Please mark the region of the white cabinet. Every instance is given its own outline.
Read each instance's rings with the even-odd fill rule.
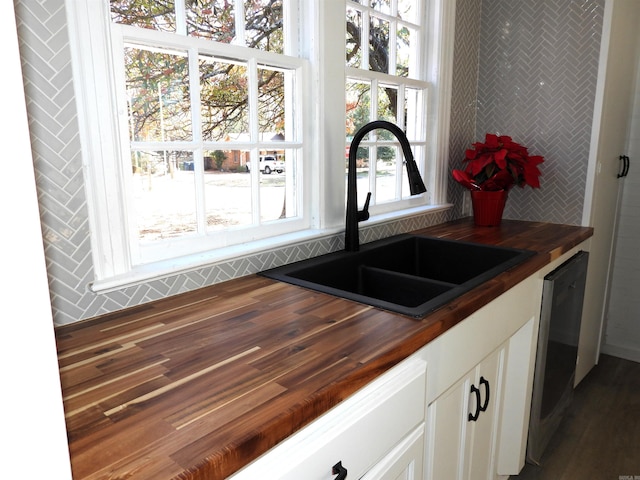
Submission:
[[[428,429],[430,433],[430,447],[426,478],[430,480],[447,479],[492,479],[494,475],[494,465],[493,461],[498,430],[504,364],[507,347],[503,346],[491,354],[428,406]]]
[[[425,357],[429,365],[427,383],[427,402],[428,408],[426,446],[425,477],[430,480],[471,480],[502,479],[519,473],[524,465],[525,458],[540,310],[544,275],[577,252],[579,246],[559,256],[535,274],[515,286],[430,343],[425,348]],[[477,421],[468,421],[469,413],[475,418],[478,400],[481,406]],[[488,402],[485,393],[487,384],[489,393]]]
[[[407,478],[422,478],[424,450],[424,432],[426,373],[426,362],[417,356],[412,356],[297,433],[289,438],[233,476],[233,480],[275,479],[282,480],[333,480],[340,472],[332,472],[333,467],[339,463],[346,470],[348,479],[358,479],[362,477],[372,479],[395,479],[405,471],[410,474]]]
[[[380,461],[363,476],[360,480],[419,480],[423,479],[424,458],[424,426],[423,424],[404,439],[384,458]]]
[[[534,275],[514,287],[427,345],[425,355],[429,364],[427,388],[427,440],[426,478],[431,480],[480,479],[491,479],[518,474],[524,465],[535,357],[535,350],[543,280],[541,276]],[[469,421],[469,414],[476,417],[476,408],[480,412],[476,421]]]

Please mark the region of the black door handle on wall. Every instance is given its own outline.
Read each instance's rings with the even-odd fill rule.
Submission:
[[[484,385],[485,387],[485,398],[483,404],[479,408],[480,411],[483,412],[487,410],[489,404],[490,396],[490,387],[489,383],[485,378],[481,376],[480,381],[480,386]]]
[[[622,170],[618,173],[617,178],[620,178],[625,177],[628,175],[630,163],[629,157],[626,155],[622,155],[618,157],[620,158],[619,159],[622,163]]]
[[[341,461],[340,461],[332,467],[332,474],[335,475],[339,475],[333,480],[345,480],[347,477],[347,469],[343,467]]]
[[[468,421],[475,421],[479,418],[480,412],[480,406],[481,400],[480,395],[480,391],[476,386],[472,384],[471,387],[470,392],[471,394],[475,394],[475,412],[474,414],[470,413],[468,415]]]

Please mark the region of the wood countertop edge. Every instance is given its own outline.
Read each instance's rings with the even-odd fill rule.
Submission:
[[[265,453],[286,438],[308,424],[393,367],[497,297],[592,236],[594,230],[589,227],[560,226],[567,232],[548,250],[539,252],[521,264],[501,274],[430,314],[422,320],[410,319],[416,326],[415,330],[399,341],[393,342],[373,357],[334,381],[308,394],[305,398],[264,422],[257,425],[248,433],[227,443],[225,447],[206,455],[200,461],[172,478],[190,480],[225,478]],[[467,219],[418,230],[414,233],[482,243],[507,244],[512,246],[519,243],[512,237],[502,242],[495,238],[496,229],[485,231],[481,228],[471,228]],[[56,335],[61,339],[68,333],[85,328],[87,320],[66,326],[56,327]],[[128,315],[134,312],[153,314],[153,307],[148,304],[126,310]],[[108,323],[116,314],[111,314],[88,320],[97,325]],[[533,222],[526,222],[529,234],[537,228],[548,228],[549,224]],[[452,226],[471,231],[468,235],[452,232]],[[379,311],[383,314],[397,317],[402,315]],[[60,350],[58,355],[64,355],[64,350]],[[288,286],[293,289],[302,287]],[[268,280],[279,284],[277,280]]]

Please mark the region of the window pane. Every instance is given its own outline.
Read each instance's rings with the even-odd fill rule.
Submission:
[[[346,82],[346,116],[347,120],[346,131],[347,138],[352,138],[358,129],[367,123],[371,120],[371,86],[367,83],[350,80]]]
[[[386,120],[397,125],[398,88],[393,86],[378,86],[378,113],[377,115],[379,120]]]
[[[246,45],[253,48],[278,53],[283,53],[283,9],[282,0],[247,0],[244,2],[245,14],[245,36]]]
[[[381,12],[386,14],[390,14],[391,12],[390,0],[371,0],[371,6],[375,9]]]
[[[378,17],[372,16],[370,21],[369,70],[385,73],[389,73],[389,22]]]
[[[116,23],[131,25],[162,31],[176,32],[176,20],[174,4],[174,0],[158,0],[154,1],[144,0],[110,0],[110,9],[112,21]]]
[[[280,71],[258,68],[258,111],[259,133],[269,138],[261,138],[261,140],[272,140],[274,136],[281,132],[286,131],[285,124],[285,74]]]
[[[283,201],[283,209],[280,213],[279,219],[298,217],[300,214],[299,207],[301,188],[298,184],[299,173],[298,166],[302,160],[300,149],[286,149],[282,158],[285,163],[285,189]]]
[[[286,185],[286,166],[284,151],[280,150],[270,150],[261,152],[260,156],[261,162],[260,189],[260,222],[266,222],[276,220],[282,218],[287,218],[287,213],[291,216],[295,215],[295,210],[291,212],[287,212]]]
[[[371,191],[369,179],[370,163],[370,147],[359,146],[357,150],[356,159],[356,179],[358,196],[357,201],[359,207],[362,207],[366,201],[367,193]],[[348,159],[345,160],[345,186],[347,183],[348,163]],[[347,188],[345,188],[345,192],[347,192]]]
[[[180,237],[197,231],[195,200],[194,165],[192,153],[181,151],[148,151],[144,152],[132,152],[133,194],[134,209],[139,239],[146,242]]]
[[[388,146],[382,146],[377,148],[376,174],[376,203],[380,203],[392,201],[397,199],[396,190],[397,168],[397,155],[398,151],[396,147]]]
[[[200,37],[224,43],[231,43],[236,35],[234,3],[227,0],[210,0],[202,1],[186,2],[187,31],[189,35]]]
[[[147,50],[139,47],[126,47],[124,51],[127,95],[129,103],[129,127],[131,139],[137,141],[157,141],[190,140],[192,136],[192,129],[188,82],[188,64],[185,52]]]
[[[407,77],[410,77],[411,59],[411,50],[412,46],[411,44],[412,38],[415,38],[415,32],[406,27],[398,28],[397,35],[397,39],[396,46],[397,44],[396,61],[396,76]],[[413,77],[417,77],[414,73]]]
[[[241,64],[216,61],[212,57],[200,56],[200,65],[201,111],[202,127],[202,135],[204,140],[217,141],[238,140],[239,139],[248,140],[249,123],[248,90],[247,67]]]
[[[417,7],[416,0],[398,0],[398,17],[404,20],[411,22],[416,23],[417,15]]]
[[[204,180],[206,225],[209,231],[218,230],[223,230],[229,227],[248,225],[252,224],[251,203],[251,179],[246,166],[249,155],[249,151],[233,150],[205,151],[204,158],[205,173]]]
[[[361,37],[362,33],[362,13],[358,10],[348,7],[347,6],[346,33],[346,65],[356,68],[360,68],[362,60],[362,41]]]
[[[406,132],[409,141],[424,141],[426,136],[426,132],[424,127],[426,122],[426,116],[423,109],[424,101],[423,102],[424,95],[422,90],[410,88],[405,89],[404,113]]]

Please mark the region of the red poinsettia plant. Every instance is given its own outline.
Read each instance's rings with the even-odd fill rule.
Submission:
[[[499,136],[487,133],[484,143],[478,142],[473,144],[473,149],[466,150],[465,166],[464,170],[453,170],[453,178],[467,188],[471,190],[496,191],[501,190],[508,190],[515,185],[522,187],[528,185],[535,189],[540,187],[539,179],[540,173],[538,165],[544,161],[544,157],[537,155],[530,156],[527,148],[515,142],[508,136]]]

